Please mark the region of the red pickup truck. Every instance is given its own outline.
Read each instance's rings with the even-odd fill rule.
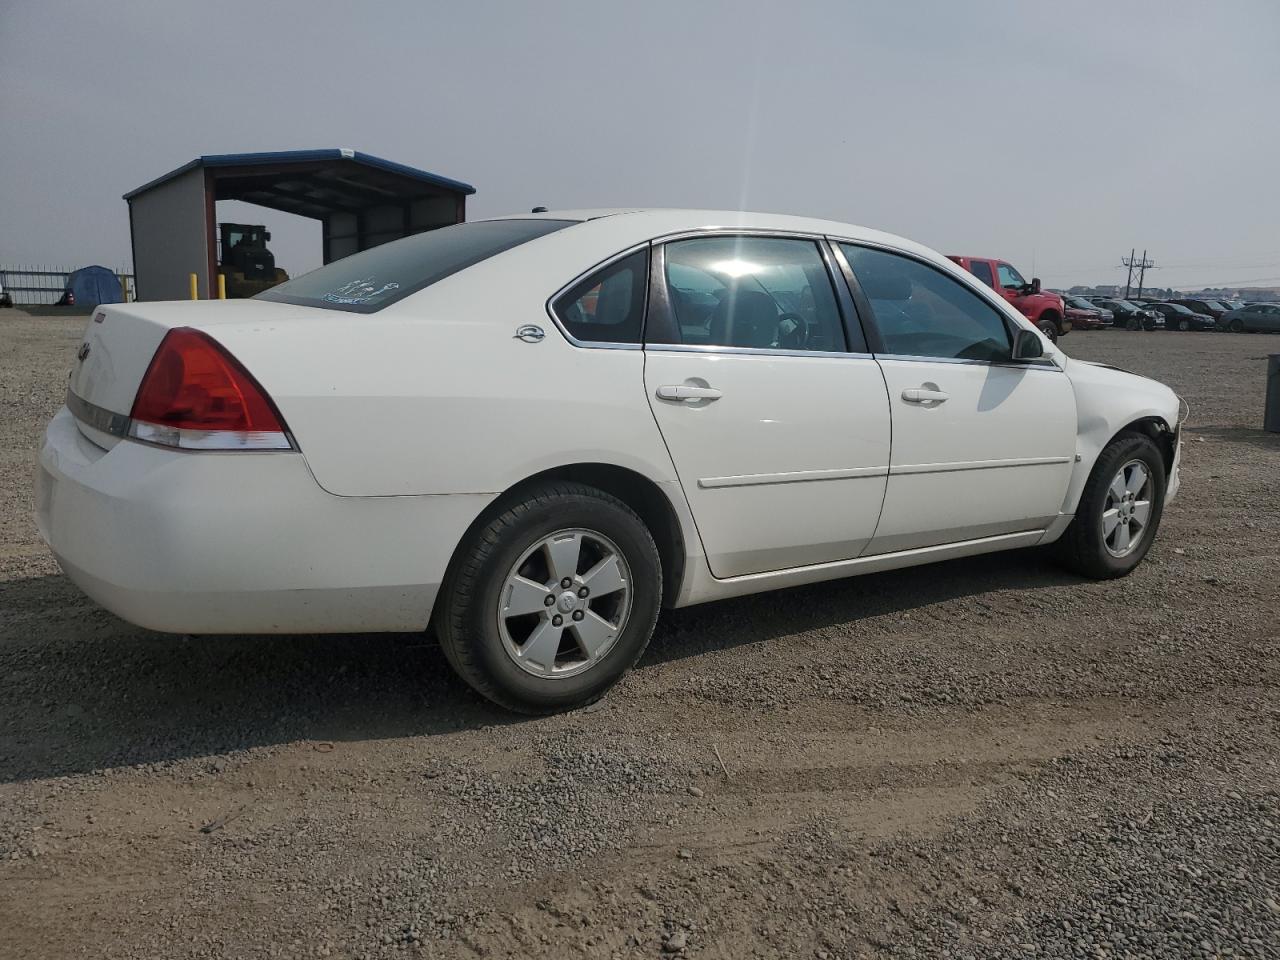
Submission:
[[[999,293],[1053,341],[1071,331],[1073,325],[1067,317],[1063,300],[1058,294],[1042,292],[1039,278],[1034,278],[1028,283],[1012,265],[1004,261],[987,258],[953,255],[948,257]]]

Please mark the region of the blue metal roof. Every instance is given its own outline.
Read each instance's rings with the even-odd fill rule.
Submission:
[[[352,162],[416,180],[429,185],[465,195],[472,195],[477,191],[473,185],[346,148],[263,152],[201,156],[125,194],[124,199],[128,200],[197,168],[246,167],[312,162]]]

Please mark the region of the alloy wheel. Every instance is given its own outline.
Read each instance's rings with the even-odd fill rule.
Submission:
[[[1131,460],[1122,466],[1109,485],[1101,517],[1102,536],[1105,548],[1112,557],[1121,558],[1130,554],[1141,544],[1147,533],[1152,510],[1152,477],[1148,467],[1142,460]]]
[[[525,551],[508,572],[499,596],[497,614],[499,631],[506,653],[522,670],[544,679],[568,678],[589,669],[606,656],[626,627],[632,604],[633,582],[625,556],[612,540],[595,531],[577,528],[557,531],[537,541]]]

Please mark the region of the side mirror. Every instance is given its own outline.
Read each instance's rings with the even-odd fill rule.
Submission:
[[[267,230],[263,235],[264,242],[271,240],[271,233]]]
[[[1017,361],[1026,361],[1038,359],[1044,355],[1043,344],[1038,334],[1033,331],[1020,327],[1015,333],[1012,351],[1012,360]]]
[[[1040,278],[1032,278],[1030,285],[1031,292],[1038,295],[1041,291],[1041,282]]]

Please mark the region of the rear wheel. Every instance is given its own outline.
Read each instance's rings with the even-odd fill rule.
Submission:
[[[1230,321],[1228,327],[1231,332],[1239,333],[1244,331],[1244,325],[1242,319],[1236,318]]]
[[[1142,561],[1153,542],[1162,514],[1166,483],[1164,460],[1158,446],[1147,435],[1123,432],[1110,442],[1100,455],[1087,481],[1073,521],[1054,548],[1061,562],[1076,573],[1095,579],[1109,579],[1127,575]]]
[[[1192,329],[1191,321],[1185,318],[1181,318],[1177,324],[1177,329],[1184,332],[1189,331]]]
[[[1126,329],[1130,331],[1138,331],[1142,329],[1142,323],[1140,319],[1136,317],[1131,317],[1126,324]]]
[[[436,625],[446,657],[463,679],[481,694],[505,708],[528,713],[545,713],[587,705],[600,697],[640,658],[652,634],[661,600],[661,561],[652,537],[640,518],[619,500],[595,488],[573,483],[556,483],[533,489],[519,498],[462,544],[443,586]]]

